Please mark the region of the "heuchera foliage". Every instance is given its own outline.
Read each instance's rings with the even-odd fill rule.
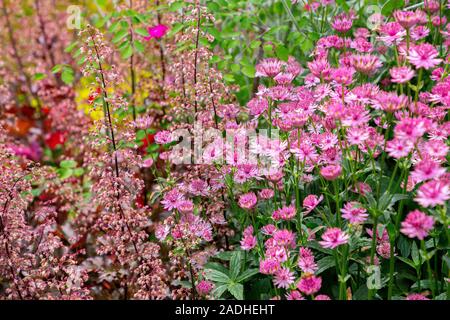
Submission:
[[[362,300],[369,299],[444,300],[450,297],[449,219],[450,181],[449,164],[450,55],[449,4],[445,1],[267,1],[261,0],[169,1],[92,1],[75,4],[71,1],[31,0],[19,1],[0,0],[1,20],[0,81],[0,299],[219,299]]]

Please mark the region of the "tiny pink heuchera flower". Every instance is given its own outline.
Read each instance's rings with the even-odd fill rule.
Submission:
[[[347,220],[352,224],[360,224],[364,222],[367,219],[368,215],[366,212],[366,209],[362,207],[362,205],[358,202],[349,202],[344,205],[344,208],[340,210],[343,214],[342,217]]]
[[[199,295],[204,296],[208,294],[214,288],[214,284],[212,282],[204,280],[202,280],[197,284],[196,289]]]
[[[159,131],[159,132],[155,134],[154,138],[156,143],[159,144],[167,144],[173,141],[172,134],[171,132],[167,130],[162,130],[164,131]]]
[[[312,295],[316,293],[320,290],[322,282],[322,278],[311,274],[308,274],[302,277],[297,285],[298,290],[299,290],[306,295]]]
[[[153,27],[150,27],[147,29],[149,34],[150,35],[143,38],[146,40],[151,40],[152,38],[159,39],[163,37],[167,32],[170,29],[165,25],[161,24]]]
[[[250,210],[251,209],[255,206],[257,202],[257,198],[255,194],[253,192],[249,192],[240,196],[238,203],[241,208]]]
[[[422,240],[427,236],[429,231],[433,228],[434,222],[433,217],[429,216],[422,212],[418,210],[414,210],[407,215],[405,220],[401,223],[401,232],[411,238],[419,238],[417,239]]]
[[[323,167],[320,171],[320,173],[326,180],[331,181],[335,180],[341,175],[342,171],[342,169],[340,165],[329,165],[325,167]]]
[[[410,63],[414,65],[417,69],[422,68],[427,69],[433,68],[441,63],[442,59],[438,58],[439,53],[433,45],[427,43],[423,43],[412,47],[409,51],[407,57]]]
[[[339,228],[333,227],[334,228],[329,228],[323,233],[322,237],[322,241],[319,241],[319,245],[320,243],[324,248],[328,248],[333,249],[341,245],[348,243],[349,236],[343,231]]]

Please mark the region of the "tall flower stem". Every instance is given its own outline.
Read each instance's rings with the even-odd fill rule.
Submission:
[[[377,239],[378,231],[377,232],[378,222],[378,212],[374,212],[374,220],[372,232],[372,239],[370,255],[370,261],[371,265],[374,265],[375,260],[375,256]],[[375,293],[375,289],[369,289],[368,294],[368,298],[370,301],[373,297]]]
[[[430,284],[433,298],[435,298],[436,290],[435,285],[433,281],[433,275],[430,262],[430,259],[429,259],[424,240],[421,240],[421,247],[422,251],[426,256],[425,255],[427,269],[428,277]]]

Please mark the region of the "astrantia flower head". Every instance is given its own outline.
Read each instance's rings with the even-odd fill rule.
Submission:
[[[391,77],[391,81],[395,83],[406,83],[414,77],[415,73],[410,67],[406,66],[402,66],[400,67],[394,67],[389,70]]]
[[[396,10],[393,14],[393,15],[395,19],[403,28],[408,29],[409,29],[417,24],[421,22],[421,16],[420,12]]]
[[[413,294],[409,294],[406,298],[406,300],[429,300],[431,299],[427,298],[423,295],[419,293],[411,293]]]
[[[306,210],[304,213],[305,215],[311,212],[323,199],[323,195],[320,195],[320,197],[317,197],[317,195],[309,194],[311,195],[306,196],[303,201],[303,206]]]
[[[240,243],[242,249],[247,251],[252,249],[256,246],[257,242],[257,238],[253,235],[253,226],[250,226],[246,228],[243,233],[243,237]]]
[[[340,67],[332,70],[331,78],[339,84],[344,85],[350,85],[353,81],[353,76],[355,72],[356,71],[352,68],[346,67]]]
[[[342,217],[347,220],[352,224],[360,224],[364,222],[368,217],[368,213],[367,215],[366,210],[360,203],[356,202],[349,202],[344,205],[344,208],[340,210],[343,214]]]
[[[435,161],[427,157],[425,157],[414,166],[414,170],[412,171],[411,176],[414,180],[414,181],[418,183],[424,181],[440,177],[442,175],[446,172],[446,169],[442,167]]]
[[[298,263],[298,267],[305,273],[314,273],[317,269],[318,267],[315,261],[314,256],[310,248],[301,247],[299,251]]]
[[[424,207],[434,207],[437,205],[444,205],[450,198],[450,191],[449,184],[443,181],[435,180],[431,180],[420,187],[417,193],[415,200],[419,204]]]
[[[364,55],[359,54],[355,54],[350,57],[351,64],[352,66],[356,71],[366,75],[372,75],[383,65],[377,56],[368,54]]]
[[[249,193],[244,194],[239,197],[239,201],[238,202],[240,207],[246,209],[251,209],[255,206],[257,202],[257,198],[255,194],[253,192],[249,192]]]
[[[272,78],[279,74],[282,70],[282,69],[285,64],[281,61],[275,58],[268,58],[259,62],[256,66],[256,70],[255,77],[270,77]]]
[[[333,249],[337,247],[338,246],[348,243],[349,236],[343,231],[338,228],[334,227],[332,228],[328,228],[322,235],[322,241],[318,242],[323,246],[321,247]]]
[[[294,218],[296,214],[296,210],[294,205],[290,205],[292,206],[286,206],[276,210],[273,212],[272,217],[275,220],[290,220]]]
[[[260,263],[259,271],[260,273],[268,275],[269,274],[273,274],[277,272],[280,268],[280,262],[274,259],[264,259],[266,260],[261,260]]]
[[[335,30],[339,32],[344,33],[350,30],[352,27],[353,22],[351,17],[347,14],[345,12],[334,17],[332,22],[332,26]]]
[[[342,171],[342,167],[339,165],[329,165],[325,167],[324,167],[320,170],[320,174],[327,180],[330,181],[335,180],[341,175]]]
[[[411,47],[408,53],[407,57],[409,62],[414,65],[417,69],[422,68],[427,69],[434,68],[442,62],[443,59],[437,58],[439,54],[436,48],[432,45],[428,43],[423,43]]]
[[[308,274],[302,277],[297,285],[298,290],[305,294],[306,295],[312,295],[316,293],[320,290],[322,284],[322,280],[321,277],[318,277],[311,274]]]
[[[387,45],[390,46],[394,44],[399,44],[403,40],[406,35],[406,31],[405,30],[399,23],[395,22],[389,22],[383,25],[382,25],[380,30],[381,34],[382,35],[378,38],[382,41]]]
[[[434,221],[433,217],[429,216],[422,212],[418,210],[414,210],[408,214],[404,220],[401,225],[401,232],[411,238],[419,238],[417,239],[422,240],[427,236],[429,232],[433,227]]]
[[[295,280],[294,273],[287,268],[281,268],[281,269],[275,272],[274,279],[274,283],[277,288],[282,288],[287,289],[294,281]]]

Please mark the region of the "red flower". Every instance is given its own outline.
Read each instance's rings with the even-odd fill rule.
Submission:
[[[49,148],[53,150],[59,145],[63,145],[66,139],[65,134],[66,133],[59,131],[57,131],[50,134],[46,137],[45,142]]]

